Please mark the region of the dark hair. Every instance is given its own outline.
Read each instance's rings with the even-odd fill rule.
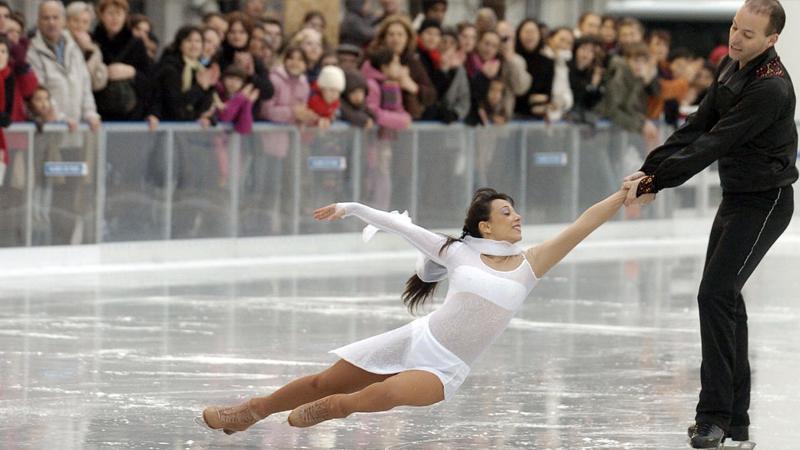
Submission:
[[[661,29],[657,29],[650,32],[647,37],[646,42],[649,44],[655,37],[665,42],[668,46],[671,45],[672,36],[670,32],[666,30]]]
[[[395,56],[394,52],[390,48],[386,46],[378,46],[370,51],[368,57],[370,64],[374,68],[380,71],[382,67],[391,63]]]
[[[20,25],[21,29],[21,34],[25,36],[26,30],[26,21],[25,16],[21,13],[16,11],[12,11],[10,15],[9,20],[17,22]]]
[[[505,200],[514,205],[514,201],[509,195],[498,192],[491,188],[480,188],[474,194],[465,219],[461,236],[457,238],[448,235],[446,241],[439,250],[440,255],[453,243],[462,241],[467,236],[482,238],[479,228],[480,223],[489,220],[491,213],[491,205],[494,200]],[[415,273],[406,282],[405,289],[402,295],[403,303],[412,314],[434,294],[438,282],[424,282]]]
[[[320,11],[316,10],[311,10],[306,13],[303,19],[303,24],[307,23],[311,20],[316,17],[319,17],[322,21],[323,25],[323,29],[325,26],[326,28],[327,22],[324,15]]]
[[[305,53],[300,45],[294,44],[295,45],[290,44],[283,50],[282,55],[282,60],[284,61],[288,58],[293,54],[299,52],[303,60],[308,67],[309,63]]]
[[[769,23],[765,34],[770,35],[775,33],[780,34],[785,26],[786,18],[785,12],[781,4],[778,0],[746,0],[745,6],[753,12],[757,14],[769,15]]]
[[[674,60],[682,58],[692,60],[696,57],[693,52],[689,49],[685,47],[678,47],[670,52],[667,59],[669,62],[673,62]]]
[[[271,24],[273,25],[277,25],[283,32],[284,26],[283,28],[283,23],[279,20],[273,17],[267,17],[261,20],[262,24],[263,25]]]
[[[0,0],[0,8],[5,8],[11,12],[13,11],[9,4],[5,1],[4,0]]]
[[[165,49],[165,53],[180,55],[180,49],[182,42],[194,33],[196,33],[200,35],[202,41],[205,41],[204,30],[197,26],[193,25],[185,25],[178,29],[171,44]]]
[[[140,23],[144,22],[148,24],[152,28],[152,23],[148,17],[143,14],[131,14],[128,18],[128,26],[132,29],[136,27]]]
[[[526,18],[518,24],[515,34],[515,52],[521,55],[533,54],[537,54],[542,47],[544,40],[541,29],[538,22],[532,18]],[[521,32],[524,26],[528,24],[534,25],[539,33],[539,41],[535,48],[531,50],[528,50],[524,48],[520,38]]]
[[[448,1],[446,0],[422,0],[422,4],[421,9],[423,14],[427,13],[429,11],[439,4],[444,4],[446,8],[448,5]]]

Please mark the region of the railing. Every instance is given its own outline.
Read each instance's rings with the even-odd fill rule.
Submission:
[[[348,221],[322,227],[310,218],[314,208],[334,201],[357,200],[385,209],[407,209],[417,223],[432,228],[458,228],[475,187],[491,186],[514,197],[527,225],[573,221],[579,212],[617,188],[623,176],[639,168],[646,149],[640,136],[609,127],[520,122],[501,127],[480,128],[422,123],[400,132],[382,133],[338,125],[326,130],[257,124],[252,135],[239,135],[223,127],[204,130],[194,124],[163,123],[153,133],[143,124],[110,123],[95,134],[85,129],[70,134],[63,125],[49,125],[40,133],[30,124],[16,124],[5,131],[11,155],[0,192],[0,246],[27,246],[155,240],[262,236],[357,230],[358,225]],[[719,197],[718,180],[712,168],[697,176],[682,189],[665,191],[653,208],[642,209],[644,218],[667,218],[681,215],[708,216]]]

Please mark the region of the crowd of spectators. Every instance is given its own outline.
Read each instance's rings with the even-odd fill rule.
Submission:
[[[238,132],[249,133],[253,120],[324,127],[339,119],[363,128],[401,129],[418,120],[488,126],[519,120],[595,122],[601,118],[652,140],[659,120],[675,123],[702,99],[713,80],[715,64],[726,54],[722,48],[705,59],[683,48],[671,48],[671,35],[664,30],[646,30],[638,19],[606,17],[593,12],[583,13],[575,26],[552,26],[529,17],[514,26],[487,7],[479,10],[474,21],[446,27],[448,0],[422,0],[422,13],[413,20],[401,12],[398,0],[381,0],[382,10],[370,11],[367,0],[345,0],[338,43],[325,40],[326,18],[321,12],[308,11],[298,32],[287,34],[281,21],[270,15],[260,0],[246,0],[240,12],[207,14],[200,24],[185,25],[162,47],[147,16],[131,13],[127,0],[101,0],[96,3],[44,1],[39,8],[37,23],[27,32],[24,18],[0,0],[0,78],[6,87],[0,90],[0,125],[16,121],[65,121],[73,130],[83,121],[96,131],[102,121],[147,121],[153,130],[163,121],[197,121],[206,128],[220,121],[232,122]],[[5,158],[6,145],[0,136]]]

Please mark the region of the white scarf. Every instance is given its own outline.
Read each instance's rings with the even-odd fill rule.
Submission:
[[[522,253],[523,249],[516,245],[506,241],[502,241],[466,236],[463,239],[464,244],[481,254],[493,256],[513,256]],[[447,268],[428,257],[421,254],[417,257],[416,268],[416,272],[420,279],[425,282],[439,282],[447,277]],[[371,225],[367,225],[363,230],[362,235],[362,239],[365,243],[372,239],[379,229]],[[390,213],[399,215],[403,221],[412,222],[407,211],[400,213],[397,210]]]

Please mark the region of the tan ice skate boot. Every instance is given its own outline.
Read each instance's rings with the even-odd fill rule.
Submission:
[[[227,407],[210,406],[203,411],[202,418],[198,418],[198,423],[214,430],[222,429],[223,432],[229,435],[240,431],[244,431],[257,422],[264,418],[257,414],[251,405],[251,399],[246,402],[238,405]]]
[[[309,427],[324,421],[340,417],[335,412],[335,401],[334,394],[315,401],[301,405],[294,409],[288,417],[288,421],[291,426],[298,427]]]

